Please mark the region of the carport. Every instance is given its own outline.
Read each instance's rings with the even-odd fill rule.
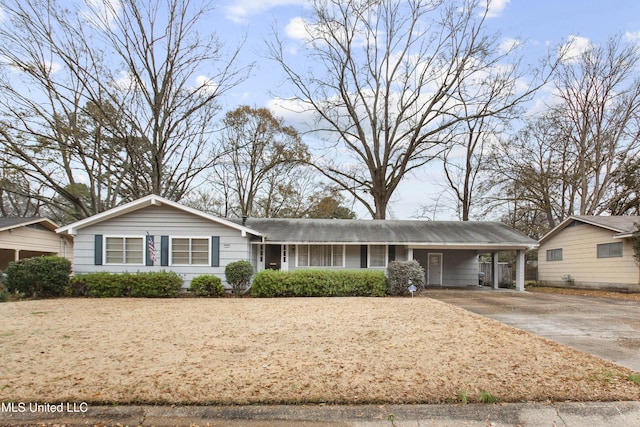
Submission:
[[[5,270],[10,262],[42,255],[58,255],[71,258],[73,252],[72,248],[73,242],[69,237],[57,235],[55,231],[58,225],[46,218],[33,217],[25,218],[0,218],[0,270]]]

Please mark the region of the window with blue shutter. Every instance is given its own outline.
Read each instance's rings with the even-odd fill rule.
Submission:
[[[219,267],[220,263],[220,237],[218,236],[212,236],[211,239],[211,266],[214,267]]]
[[[103,236],[101,235],[95,235],[94,238],[94,265],[103,265]]]

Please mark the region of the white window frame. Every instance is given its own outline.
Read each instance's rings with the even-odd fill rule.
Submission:
[[[169,236],[169,266],[211,266],[211,236]],[[173,263],[173,243],[174,239],[189,239],[189,263]],[[207,262],[202,264],[193,264],[193,256],[192,240],[207,240]]]
[[[367,257],[367,264],[368,268],[386,268],[388,264],[388,245],[384,244],[370,244],[369,246],[368,244]],[[373,247],[383,247],[384,249],[384,265],[380,266],[372,266],[371,263],[371,248]]]
[[[296,267],[307,268],[344,268],[346,264],[346,249],[344,244],[329,244],[313,245],[303,244],[305,245],[297,244],[295,250],[295,261]],[[318,247],[321,246],[327,246],[331,248],[330,261],[331,259],[331,265],[325,266],[319,266],[311,265],[311,247]],[[341,247],[342,249],[341,265],[334,265],[334,247]],[[300,255],[301,253],[300,248],[304,246],[307,248],[306,253],[307,257],[307,261],[305,265],[300,264]]]
[[[104,265],[132,266],[133,265],[141,266],[145,265],[146,261],[147,254],[146,247],[146,236],[138,235],[103,235],[103,255]],[[127,263],[126,260],[127,256],[126,245],[126,239],[140,239],[142,243],[142,261],[139,263]],[[109,262],[107,254],[107,240],[111,238],[123,239],[123,262]]]

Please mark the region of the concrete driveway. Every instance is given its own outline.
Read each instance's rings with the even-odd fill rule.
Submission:
[[[495,290],[480,287],[460,290],[446,289],[427,289],[422,295],[446,302],[501,322],[591,354],[636,371],[640,373],[640,303],[634,301],[600,298],[502,290]]]

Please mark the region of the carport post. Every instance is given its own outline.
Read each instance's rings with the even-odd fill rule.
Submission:
[[[493,289],[498,289],[499,287],[499,271],[498,254],[497,252],[493,252],[491,253],[492,259],[492,279]]]
[[[516,290],[522,292],[525,290],[524,284],[525,280],[525,250],[518,250],[516,253]]]

